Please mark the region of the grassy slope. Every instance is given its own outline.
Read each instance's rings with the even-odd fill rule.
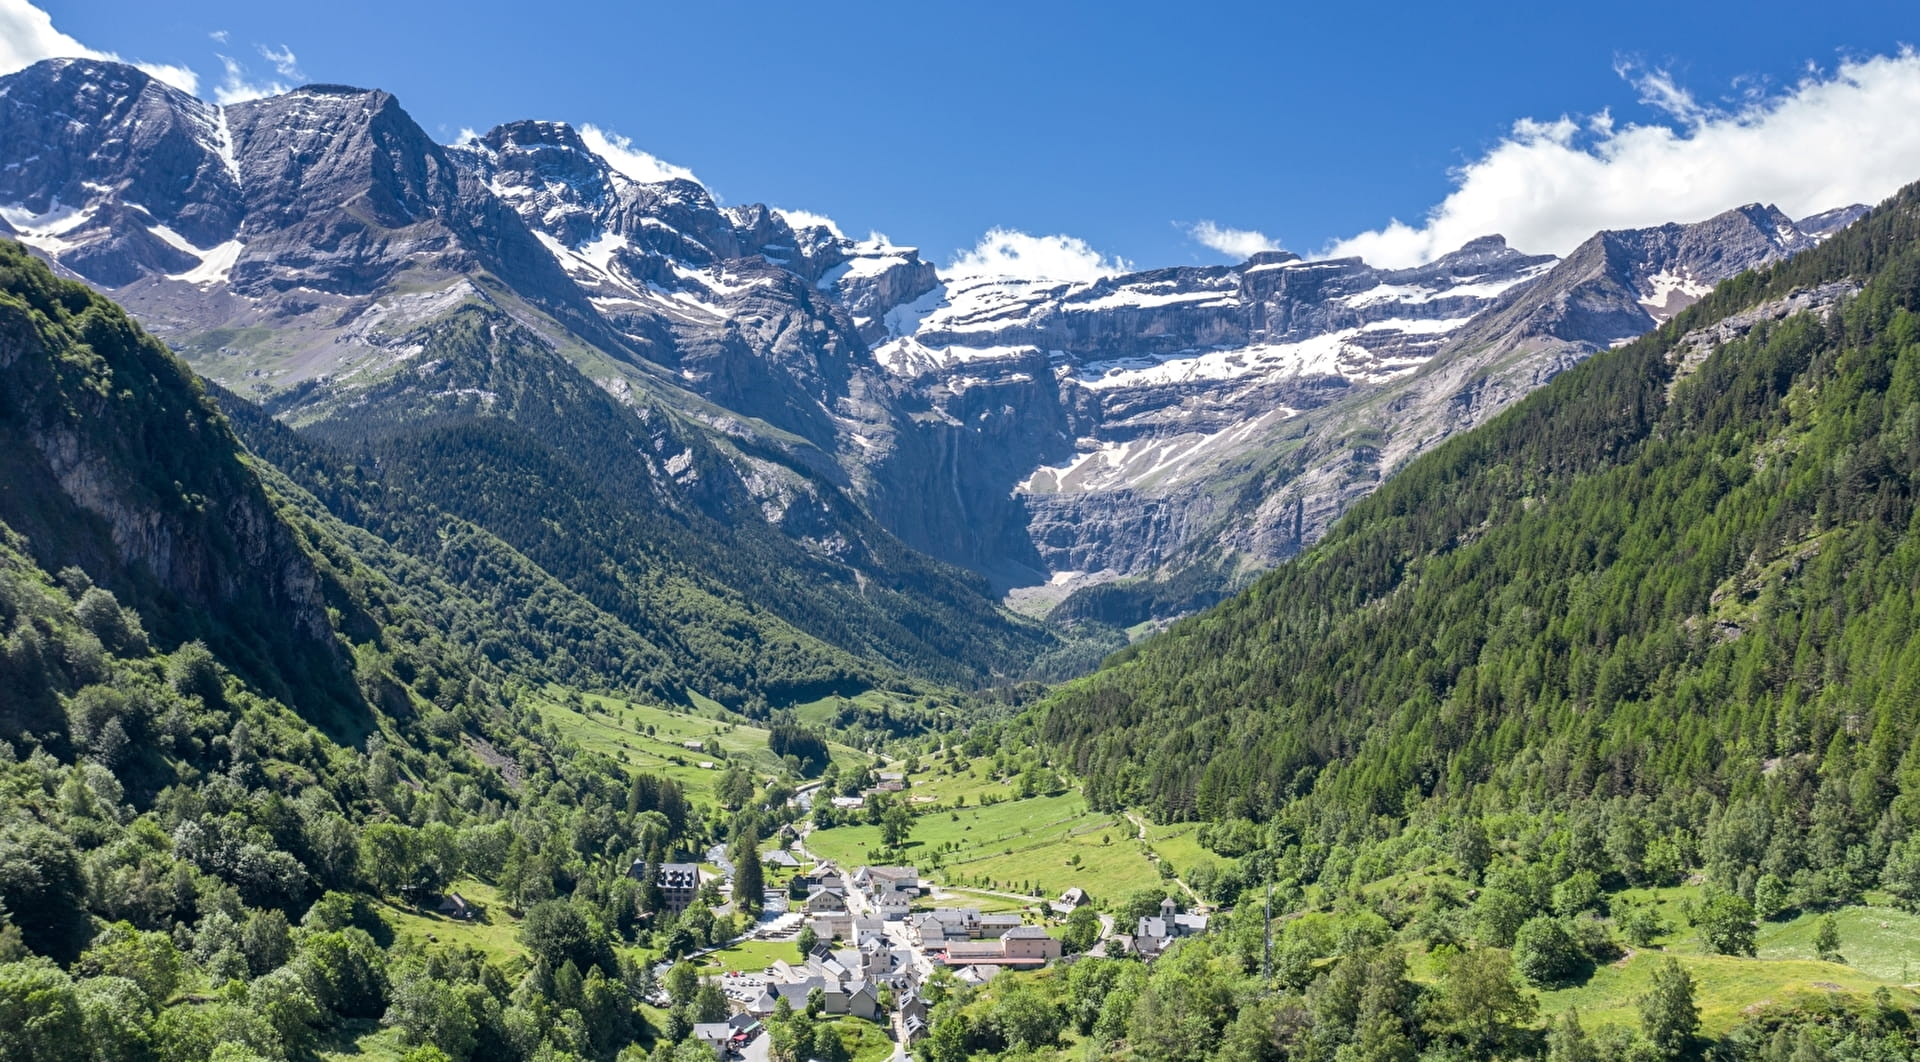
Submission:
[[[505,969],[516,973],[525,966],[525,951],[518,938],[519,921],[493,886],[468,878],[456,882],[451,889],[477,906],[481,913],[477,920],[464,922],[382,900],[374,902],[377,912],[394,929],[395,937],[425,946],[429,935],[436,939],[439,946],[474,947]]]
[[[727,763],[710,753],[686,749],[682,743],[689,740],[717,744],[729,759],[744,758],[760,776],[775,774],[784,769],[768,747],[768,730],[720,718],[725,710],[710,701],[702,713],[696,714],[595,695],[584,695],[585,713],[563,703],[564,694],[551,688],[538,705],[543,717],[569,739],[590,750],[604,753],[634,768],[679,781],[690,800],[711,804],[713,783]],[[844,770],[856,769],[869,761],[857,750],[829,743],[833,760]],[[714,762],[715,769],[699,768],[700,762]]]
[[[1653,971],[1668,957],[1676,958],[1694,979],[1704,1032],[1719,1036],[1769,1006],[1819,1000],[1841,1005],[1861,1005],[1883,986],[1895,993],[1896,1000],[1910,1007],[1920,1003],[1903,963],[1910,957],[1920,957],[1920,917],[1881,906],[1855,906],[1837,912],[1846,964],[1817,961],[1811,944],[1820,915],[1807,913],[1785,922],[1761,923],[1757,937],[1758,953],[1754,958],[1711,954],[1681,915],[1680,900],[1701,898],[1699,887],[1679,886],[1655,889],[1631,889],[1615,895],[1614,904],[1654,905],[1672,929],[1645,949],[1633,949],[1621,960],[1596,968],[1584,983],[1536,994],[1543,1016],[1555,1016],[1577,1007],[1588,1030],[1607,1024],[1638,1028],[1637,1000],[1650,989]],[[1386,878],[1365,887],[1369,895],[1422,892],[1442,882],[1461,894],[1471,887],[1468,881],[1429,871]],[[1431,983],[1436,975],[1426,955],[1416,949],[1409,957],[1413,979]]]
[[[1675,957],[1696,981],[1696,999],[1705,1032],[1719,1036],[1766,1007],[1837,996],[1854,996],[1856,1002],[1889,983],[1851,967],[1808,959],[1734,957],[1703,954],[1697,948],[1681,945],[1659,950],[1641,951],[1621,962],[1602,967],[1583,985],[1540,994],[1542,1013],[1557,1014],[1578,1006],[1583,1024],[1593,1028],[1609,1023],[1637,1028],[1639,1019],[1635,1001],[1650,990],[1652,973],[1669,956]],[[1911,990],[1895,988],[1909,1007],[1920,1001]]]
[[[1091,811],[1078,791],[1014,800],[1010,784],[993,778],[987,762],[962,763],[951,768],[936,759],[911,775],[904,795],[918,811],[905,856],[936,882],[957,887],[980,883],[1005,892],[1017,883],[1033,882],[1038,895],[1054,897],[1077,885],[1099,900],[1117,900],[1132,891],[1160,883],[1159,873],[1135,837],[1138,830],[1122,816]],[[881,844],[879,827],[858,824],[811,832],[806,847],[817,856],[852,865],[868,862],[868,852]],[[1190,864],[1191,830],[1165,832],[1181,855],[1173,864],[1183,870]],[[981,806],[982,797],[1000,801]]]

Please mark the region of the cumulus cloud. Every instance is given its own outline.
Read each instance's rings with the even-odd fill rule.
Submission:
[[[1106,258],[1080,238],[1061,234],[1037,236],[1014,230],[995,227],[985,234],[974,248],[958,253],[948,266],[951,274],[967,276],[997,276],[1028,280],[1043,280],[1061,282],[1086,282],[1129,270],[1132,265],[1119,257]]]
[[[1728,208],[1755,201],[1770,203],[1797,217],[1857,202],[1875,203],[1920,175],[1920,73],[1920,58],[1910,48],[1893,55],[1843,61],[1831,74],[1814,71],[1782,93],[1745,93],[1737,103],[1722,107],[1703,104],[1664,71],[1620,68],[1643,100],[1666,114],[1672,122],[1618,126],[1606,111],[1583,121],[1566,116],[1548,122],[1522,118],[1493,150],[1453,174],[1454,189],[1418,226],[1399,222],[1332,244],[1329,255],[1360,255],[1376,265],[1399,267],[1426,262],[1479,236],[1499,232],[1526,251],[1564,253],[1597,230],[1703,219]]]
[[[261,57],[273,66],[278,77],[255,80],[246,65],[231,56],[219,54],[224,74],[221,84],[215,88],[215,101],[223,106],[288,92],[292,86],[278,78],[285,78],[297,84],[306,80],[305,74],[299,69],[297,57],[288,45],[282,44],[277,49],[264,44],[256,44],[255,48]],[[226,43],[229,35],[224,31],[219,31],[212,35],[217,42]]]
[[[67,57],[127,62],[116,54],[89,48],[54,27],[49,14],[24,0],[0,0],[0,75],[16,72],[44,59]],[[199,77],[185,66],[134,61],[133,65],[164,82],[189,93],[197,93]]]
[[[775,207],[773,212],[783,218],[790,227],[796,230],[812,227],[824,228],[837,237],[845,238],[843,232],[832,218],[813,212]]]
[[[591,124],[583,124],[579,129],[583,142],[616,170],[641,183],[655,183],[675,179],[681,179],[701,183],[690,169],[668,163],[650,154],[635,148],[629,138],[599,128]]]
[[[1243,260],[1259,253],[1281,250],[1281,244],[1258,231],[1223,227],[1210,220],[1202,220],[1187,228],[1188,234],[1199,243],[1220,253],[1239,260]]]
[[[276,79],[252,79],[246,66],[232,57],[223,54],[218,56],[223,66],[224,73],[223,80],[214,90],[214,101],[223,106],[290,92],[290,86]]]

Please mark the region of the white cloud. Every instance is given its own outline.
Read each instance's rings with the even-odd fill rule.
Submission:
[[[973,249],[958,253],[947,267],[952,274],[964,276],[999,276],[1029,280],[1072,282],[1090,281],[1129,270],[1132,265],[1119,257],[1105,258],[1082,239],[1062,234],[1037,236],[1018,231],[996,227],[988,231]]]
[[[1783,93],[1756,97],[1749,93],[1729,109],[1703,106],[1662,71],[1640,75],[1622,68],[1643,99],[1662,109],[1679,124],[1617,125],[1606,111],[1582,123],[1566,116],[1546,123],[1523,118],[1493,150],[1453,174],[1455,188],[1417,227],[1398,222],[1333,244],[1329,255],[1359,255],[1380,266],[1406,266],[1430,260],[1479,236],[1500,232],[1515,246],[1529,251],[1564,253],[1597,230],[1703,219],[1732,206],[1765,201],[1796,217],[1857,202],[1876,203],[1920,175],[1920,69],[1920,58],[1910,48],[1895,55],[1845,61],[1830,76],[1815,71]]]
[[[266,45],[256,45],[257,50],[263,58],[272,63],[280,76],[297,80],[304,80],[304,75],[299,70],[296,57],[288,45],[283,44],[276,50]]]
[[[701,183],[690,169],[668,163],[652,155],[634,148],[629,138],[601,129],[591,124],[584,124],[579,127],[581,138],[588,148],[607,162],[612,168],[641,183],[655,183],[675,179],[681,179]]]
[[[223,106],[290,92],[290,86],[277,80],[270,79],[258,81],[251,80],[247,68],[234,58],[223,54],[218,56],[223,66],[224,76],[221,84],[214,89],[214,101]]]
[[[835,221],[827,216],[807,211],[781,208],[772,208],[774,213],[782,217],[791,228],[798,230],[810,227],[824,228],[837,237],[845,238],[844,234]]]
[[[458,146],[465,145],[481,139],[482,134],[471,127],[462,127],[451,144]]]
[[[1639,102],[1668,114],[1689,128],[1697,128],[1711,117],[1725,117],[1716,110],[1700,104],[1689,90],[1678,84],[1667,70],[1657,68],[1641,71],[1637,65],[1630,62],[1620,62],[1615,65],[1615,73],[1628,81],[1639,91]]]
[[[190,95],[197,95],[199,82],[198,74],[186,66],[145,62],[137,62],[133,65],[155,78]]]
[[[228,43],[230,39],[230,35],[228,31],[224,30],[217,30],[209,33],[208,37],[217,43],[224,45]]]
[[[0,0],[0,75],[10,74],[47,58],[69,57],[124,62],[118,55],[89,48],[70,36],[54,28],[49,14],[24,0]],[[136,62],[132,64],[157,79],[191,94],[197,92],[199,77],[190,69],[178,65]]]
[[[1261,232],[1223,227],[1210,220],[1204,219],[1186,229],[1189,235],[1196,241],[1209,248],[1238,260],[1243,260],[1259,253],[1281,250],[1281,245]]]

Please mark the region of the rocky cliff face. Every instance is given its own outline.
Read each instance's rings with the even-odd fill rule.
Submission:
[[[0,521],[26,536],[25,548],[50,572],[72,565],[153,619],[163,647],[195,637],[232,651],[236,660],[277,663],[260,674],[306,674],[314,687],[289,693],[289,703],[332,711],[355,701],[350,663],[333,636],[330,606],[329,584],[270,501],[219,411],[182,366],[110,304],[77,285],[56,281],[15,243],[0,243],[0,443],[9,455],[0,472]]]
[[[0,87],[0,144],[7,145],[5,166],[0,166],[0,211],[10,234],[29,240],[75,274],[103,286],[118,287],[148,275],[186,273],[201,263],[195,247],[214,247],[233,236],[241,215],[236,177],[222,159],[225,130],[219,110],[125,65],[84,60],[49,60],[8,77]]]
[[[1154,541],[1155,551],[1142,566],[1158,584],[1179,583],[1187,571],[1217,571],[1224,556],[1248,568],[1268,567],[1316,540],[1344,511],[1407,462],[1458,432],[1474,428],[1594,351],[1629,340],[1662,323],[1728,277],[1801,251],[1860,213],[1856,207],[1796,223],[1775,209],[1755,204],[1696,223],[1597,234],[1531,282],[1511,286],[1470,319],[1449,330],[1419,369],[1359,388],[1347,399],[1245,426],[1234,454],[1206,462],[1187,489],[1174,485],[1156,495],[1157,505],[1191,514],[1187,532]],[[1062,615],[1134,624],[1167,605],[1149,588],[1138,592],[1083,594],[1064,602]],[[1100,502],[1091,496],[1082,503],[1099,524]]]
[[[701,185],[684,179],[643,184],[624,175],[592,152],[574,129],[559,122],[515,122],[500,127],[454,151],[456,157],[521,217],[610,323],[647,349],[649,359],[676,370],[684,386],[721,406],[800,436],[830,454],[884,429],[895,415],[856,378],[875,374],[861,331],[900,302],[919,296],[935,281],[930,267],[910,248],[847,240],[819,226],[793,226],[783,214],[759,205],[721,209]]]
[[[512,122],[453,148],[434,144],[387,93],[322,85],[223,109],[193,99],[119,64],[56,60],[0,81],[0,220],[66,271],[106,286],[206,374],[297,424],[351,424],[364,396],[398,376],[432,379],[416,364],[436,323],[476,307],[526,328],[595,384],[646,416],[667,415],[707,433],[738,484],[798,540],[831,551],[841,514],[860,508],[910,547],[1048,597],[1121,576],[1268,564],[1294,551],[1399,462],[1493,413],[1583,354],[1646,331],[1729,274],[1805,247],[1852,218],[1840,210],[1795,224],[1769,208],[1749,206],[1703,223],[1599,235],[1564,260],[1521,253],[1493,235],[1414,270],[1381,270],[1355,259],[1310,262],[1279,251],[1230,267],[1158,269],[1078,283],[939,274],[911,248],[843,237],[828,223],[755,205],[723,207],[692,180],[635,181],[560,122]]]

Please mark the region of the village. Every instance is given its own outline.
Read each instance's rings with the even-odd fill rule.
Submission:
[[[960,984],[980,985],[1007,971],[1035,969],[1080,957],[1066,954],[1059,932],[1076,910],[1091,905],[1086,891],[1073,887],[1057,899],[1008,912],[955,905],[955,897],[910,866],[861,866],[848,870],[829,860],[813,861],[797,839],[792,848],[775,848],[762,862],[794,870],[785,889],[768,889],[762,920],[744,939],[794,942],[792,958],[774,960],[761,969],[726,969],[719,981],[735,1012],[727,1021],[696,1024],[692,1035],[713,1046],[717,1058],[761,1062],[768,1057],[765,1023],[784,1007],[795,1013],[814,1005],[819,1015],[860,1019],[889,1028],[898,1058],[926,1034],[930,1003],[923,989],[936,976],[950,976]],[[1176,939],[1207,932],[1210,914],[1182,912],[1169,896],[1155,913],[1120,927],[1110,915],[1098,914],[1100,933],[1092,954],[1153,960]],[[708,881],[698,863],[663,863],[658,877],[669,909],[684,910]],[[644,874],[649,868],[636,862],[633,873]]]
[[[856,1062],[903,1059],[929,1032],[934,1004],[945,993],[984,985],[989,995],[1012,987],[996,978],[1029,974],[1094,956],[1154,962],[1176,941],[1210,930],[1222,861],[1200,843],[1195,823],[1154,824],[1127,810],[1097,810],[1035,755],[952,744],[895,757],[831,746],[834,758],[820,776],[796,782],[781,795],[785,810],[756,845],[764,884],[757,919],[704,946],[647,955],[653,981],[641,989],[645,1002],[662,1010],[685,1009],[667,987],[669,975],[684,968],[716,986],[732,1011],[724,1020],[693,1021],[674,1035],[705,1041],[721,1059],[766,1060],[780,1012],[810,1013],[838,1030]],[[693,791],[723,789],[738,773],[772,782],[768,732],[742,724],[588,697],[577,707],[550,706],[551,717],[642,769],[668,771]],[[680,851],[655,869],[635,859],[625,872],[658,885],[661,912],[677,916],[698,907],[716,917],[738,918],[733,845],[714,843],[701,852]]]

